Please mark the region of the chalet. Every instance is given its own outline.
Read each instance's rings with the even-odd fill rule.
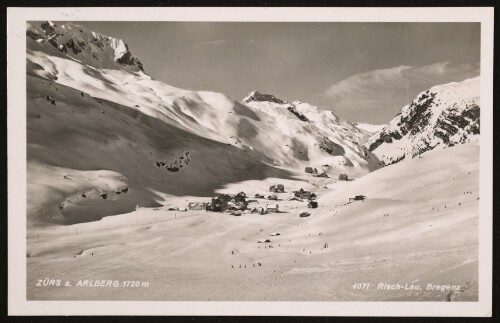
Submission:
[[[282,184],[277,184],[279,185],[274,185],[270,186],[269,191],[275,193],[283,193],[284,191],[284,185]]]
[[[301,188],[299,191],[295,191],[294,194],[295,197],[301,199],[308,199],[310,200],[318,198],[316,194],[309,191],[306,191]]]

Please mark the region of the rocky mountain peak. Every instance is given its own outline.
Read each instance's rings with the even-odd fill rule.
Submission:
[[[39,23],[29,23],[26,35],[31,39],[43,46],[49,44],[54,47],[63,54],[76,59],[87,65],[99,68],[118,69],[124,69],[128,71],[140,71],[145,72],[143,66],[139,59],[133,56],[129,49],[127,44],[122,40],[100,34],[92,31],[85,27],[72,23],[64,24],[60,26],[50,21]]]
[[[270,102],[279,104],[283,104],[288,103],[280,99],[275,97],[274,95],[268,94],[264,94],[254,90],[254,91],[251,92],[241,101],[245,103],[254,102]]]

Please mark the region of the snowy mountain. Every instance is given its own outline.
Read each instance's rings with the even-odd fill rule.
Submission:
[[[272,134],[272,138],[262,138],[257,142],[251,144],[261,148],[265,151],[273,151],[274,158],[281,165],[288,165],[296,167],[311,165],[327,173],[336,173],[354,167],[354,172],[378,169],[379,165],[378,160],[359,144],[365,139],[365,134],[350,123],[337,117],[332,111],[321,110],[317,107],[300,101],[287,102],[269,94],[262,94],[254,90],[246,97],[242,101],[263,120],[259,133],[265,136]]]
[[[269,177],[288,178],[297,170],[303,173],[303,167],[312,166],[331,174],[346,172],[354,176],[364,174],[381,166],[376,157],[360,144],[367,134],[332,113],[299,101],[287,103],[272,96],[253,92],[241,103],[219,93],[205,91],[197,92],[180,89],[155,80],[145,73],[140,61],[132,55],[124,41],[98,34],[75,24],[57,26],[53,22],[27,24],[27,89],[28,215],[29,223],[72,223],[96,220],[108,215],[125,213],[139,206],[158,206],[166,196],[210,196],[218,189],[230,183],[252,179],[257,180]]]
[[[475,142],[479,141],[480,124],[479,77],[463,81],[435,86],[419,94],[412,103],[402,108],[399,114],[386,126],[368,139],[365,145],[372,152],[385,164],[391,164],[406,158],[413,158],[433,149],[441,149],[468,142]]]
[[[86,65],[101,68],[119,68],[131,71],[143,70],[142,63],[130,53],[128,46],[123,40],[98,34],[82,26],[71,23],[59,26],[52,22],[48,21],[40,24],[29,23],[26,36],[40,43],[48,43],[61,53],[68,57],[76,59]]]

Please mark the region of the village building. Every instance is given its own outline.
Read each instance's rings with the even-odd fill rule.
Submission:
[[[246,201],[246,195],[243,191],[235,195],[221,194],[216,197],[212,198],[212,202],[208,205],[206,209],[213,212],[222,212],[226,210],[245,210],[248,204]]]
[[[311,214],[308,212],[303,212],[299,214],[299,217],[309,217]]]
[[[338,179],[342,181],[348,181],[348,175],[346,174],[339,174],[339,178]]]
[[[351,198],[349,198],[349,201],[353,200],[356,201],[360,200],[363,201],[366,199],[366,196],[362,195],[356,195],[355,197]]]
[[[193,202],[189,202],[188,205],[188,209],[191,210],[206,210],[206,208],[208,204],[207,203]]]
[[[277,184],[279,185],[274,185],[270,186],[269,190],[270,192],[279,193],[284,193],[284,185],[282,184]]]
[[[299,191],[295,191],[294,194],[296,198],[303,199],[316,199],[317,197],[317,195],[316,194],[309,191],[306,191],[301,188]]]
[[[275,213],[279,212],[279,205],[277,204],[267,204],[266,209],[267,212],[270,213]]]
[[[266,209],[262,207],[255,207],[249,212],[252,214],[266,214]]]
[[[318,202],[314,201],[311,201],[309,202],[307,207],[310,208],[317,208],[318,206]]]

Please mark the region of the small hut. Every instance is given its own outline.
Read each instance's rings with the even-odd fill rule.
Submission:
[[[313,168],[311,167],[305,167],[305,172],[307,173],[311,173],[312,175],[313,171]]]
[[[299,214],[299,217],[309,217],[311,214],[308,212],[303,212]]]
[[[339,174],[339,178],[338,179],[342,181],[348,181],[348,175],[346,174]]]
[[[311,192],[308,197],[309,200],[314,200],[318,197],[317,196],[316,194]]]
[[[309,202],[307,207],[310,208],[317,208],[318,206],[318,202],[314,201],[311,201]]]
[[[299,191],[295,191],[294,194],[295,197],[301,199],[310,199],[310,200],[318,198],[316,194],[309,191],[306,191],[301,188]]]
[[[351,198],[349,198],[349,201],[353,200],[356,201],[360,201],[358,200],[364,201],[366,198],[366,196],[362,195],[356,195],[355,197]]]
[[[276,184],[278,185],[274,185],[270,186],[269,190],[270,192],[279,193],[284,193],[284,185],[282,184]]]

